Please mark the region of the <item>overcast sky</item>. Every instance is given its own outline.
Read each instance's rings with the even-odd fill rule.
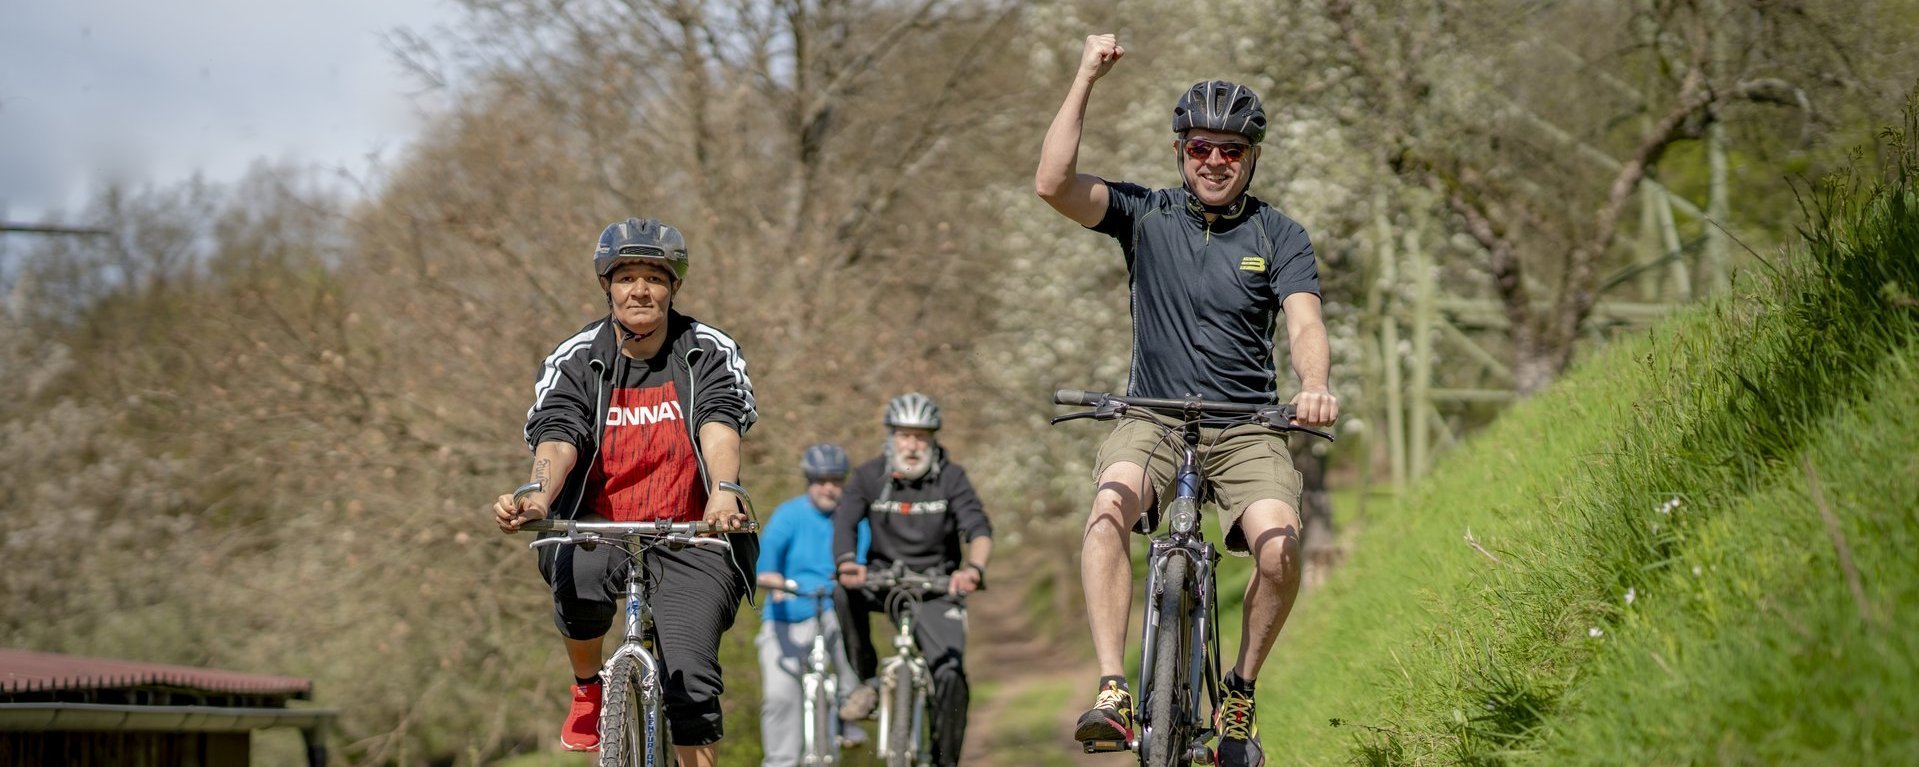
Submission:
[[[110,182],[166,185],[186,179],[197,170],[213,181],[235,181],[256,158],[363,171],[370,152],[392,159],[408,144],[417,126],[416,84],[406,77],[385,45],[385,35],[402,26],[425,33],[455,23],[460,12],[443,0],[0,0],[0,220],[39,220],[62,208],[74,216],[93,192]]]

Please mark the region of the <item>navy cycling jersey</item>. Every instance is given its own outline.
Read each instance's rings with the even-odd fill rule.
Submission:
[[[1286,297],[1296,292],[1320,293],[1314,250],[1304,227],[1271,206],[1247,194],[1243,208],[1208,223],[1192,195],[1183,188],[1151,190],[1135,184],[1108,182],[1109,204],[1103,219],[1091,229],[1119,240],[1128,266],[1133,327],[1133,351],[1128,393],[1134,397],[1177,398],[1189,397],[1248,404],[1277,403],[1277,380],[1273,357],[1274,324]]]

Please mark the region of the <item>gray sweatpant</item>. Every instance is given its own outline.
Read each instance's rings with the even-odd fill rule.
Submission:
[[[833,658],[841,698],[857,681],[847,661],[837,618],[830,610],[823,615],[797,622],[764,620],[756,638],[762,675],[763,697],[761,724],[764,756],[763,767],[793,767],[799,763],[802,745],[802,678],[814,636],[824,627]]]

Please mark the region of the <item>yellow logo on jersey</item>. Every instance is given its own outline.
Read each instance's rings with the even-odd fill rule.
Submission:
[[[1261,272],[1266,269],[1266,260],[1262,257],[1246,257],[1241,260],[1239,268],[1244,271]]]

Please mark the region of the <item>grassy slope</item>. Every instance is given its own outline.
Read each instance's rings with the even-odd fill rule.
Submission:
[[[1909,762],[1919,755],[1919,675],[1914,668],[1915,536],[1914,436],[1919,415],[1912,346],[1919,329],[1919,238],[1910,183],[1869,203],[1836,203],[1810,231],[1805,252],[1728,298],[1675,319],[1644,339],[1614,346],[1471,441],[1400,505],[1372,519],[1347,566],[1297,615],[1262,682],[1262,727],[1277,762],[1298,764],[1685,763],[1782,763]],[[1807,484],[1805,460],[1810,458],[1857,563],[1870,617],[1862,620]],[[1468,529],[1487,553],[1465,542]]]

